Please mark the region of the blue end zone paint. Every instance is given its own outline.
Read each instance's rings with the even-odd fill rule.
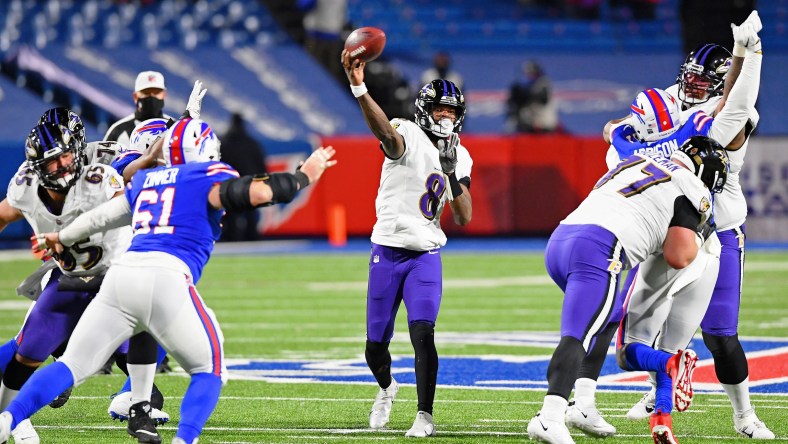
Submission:
[[[546,390],[546,374],[550,356],[547,350],[545,355],[538,356],[476,357],[441,357],[438,381],[441,386],[452,387],[496,389],[527,389]],[[375,383],[363,358],[345,360],[307,360],[301,361],[229,360],[228,368],[233,376],[248,379],[262,379],[273,382],[362,383]],[[612,376],[622,376],[626,374],[617,367],[613,356],[609,355],[602,370],[599,389],[615,391],[640,391],[647,387],[644,382],[609,382]],[[752,340],[742,339],[743,346],[748,353],[775,351],[774,360],[788,361],[788,353],[779,353],[777,349],[788,346],[788,340]],[[394,357],[392,363],[392,373],[400,384],[416,384],[412,357]],[[788,394],[788,379],[779,378],[772,382],[752,381],[751,393]],[[700,360],[710,360],[711,356],[701,339],[694,339],[691,346],[697,353]],[[720,385],[708,385],[696,391],[705,392],[722,392]]]

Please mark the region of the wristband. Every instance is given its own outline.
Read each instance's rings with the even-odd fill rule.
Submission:
[[[732,55],[736,57],[745,57],[746,53],[746,47],[738,43],[735,43],[733,48]]]
[[[355,98],[359,98],[360,97],[368,92],[366,85],[362,81],[362,84],[357,86],[353,85],[350,85],[351,90]]]
[[[453,199],[455,199],[464,193],[457,178],[455,172],[451,172],[453,173],[448,174],[448,178],[450,187],[452,193]]]
[[[295,178],[299,185],[299,190],[303,189],[309,185],[310,183],[308,176],[300,170],[300,166],[295,173]]]

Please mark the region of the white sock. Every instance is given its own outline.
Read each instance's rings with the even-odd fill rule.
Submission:
[[[20,392],[17,390],[10,389],[0,382],[0,411],[4,411],[15,397]]]
[[[584,407],[590,407],[595,405],[595,393],[597,385],[597,381],[589,378],[578,378],[575,383],[575,394],[574,399],[576,402]]]
[[[728,384],[721,384],[723,388],[730,400],[734,411],[734,415],[741,417],[745,413],[752,409],[752,406],[750,401],[749,386],[749,379],[747,378],[739,384],[730,385]]]
[[[131,380],[132,396],[132,403],[134,404],[144,401],[150,401],[151,394],[156,370],[156,363],[150,364],[127,364],[127,366]]]
[[[541,411],[542,416],[547,420],[550,420],[563,423],[568,403],[568,401],[560,396],[554,395],[547,395],[544,399]]]

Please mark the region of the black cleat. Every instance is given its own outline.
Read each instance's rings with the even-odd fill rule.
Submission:
[[[115,361],[114,357],[110,356],[110,357],[106,363],[94,374],[97,375],[111,375],[113,372],[113,365]]]
[[[161,363],[157,366],[156,372],[159,373],[170,373],[173,371],[170,365],[169,364],[169,356],[165,356]]]
[[[164,401],[164,397],[154,382],[151,394],[150,403],[152,407],[159,410],[163,410]]]
[[[67,389],[59,395],[51,402],[49,404],[50,408],[56,409],[61,407],[66,404],[69,399],[73,389],[73,387]]]
[[[146,401],[142,401],[131,406],[129,410],[129,418],[127,426],[127,430],[128,434],[137,439],[139,443],[161,444],[162,440],[155,427],[152,420],[149,415],[151,411],[151,407],[150,403]]]

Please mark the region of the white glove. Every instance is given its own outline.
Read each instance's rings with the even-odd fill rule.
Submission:
[[[732,30],[735,43],[734,55],[741,56],[741,50],[742,48],[751,53],[761,51],[761,41],[757,33],[754,29],[752,24],[748,23],[745,23],[740,26],[732,25]]]
[[[186,109],[189,113],[191,118],[198,119],[200,118],[202,101],[208,89],[202,89],[202,81],[196,80],[192,91],[189,98]]]
[[[747,24],[751,24],[753,28],[756,33],[762,31],[762,24],[759,16],[757,10],[753,10],[746,20],[741,25]]]

